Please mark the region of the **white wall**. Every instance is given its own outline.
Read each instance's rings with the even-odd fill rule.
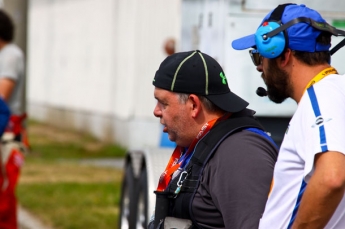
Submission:
[[[31,117],[56,124],[88,131],[105,140],[115,141],[132,148],[140,147],[144,145],[157,146],[161,132],[159,121],[151,114],[154,106],[152,79],[161,62],[166,56],[162,47],[164,42],[169,37],[180,38],[180,0],[56,0],[52,1],[40,0],[31,0],[29,5],[28,40],[28,112]]]
[[[151,114],[154,106],[152,79],[158,66],[166,56],[162,47],[165,40],[170,37],[176,38],[180,51],[198,49],[211,55],[219,61],[225,70],[231,90],[250,102],[249,107],[257,111],[257,116],[290,116],[296,108],[295,101],[289,100],[278,106],[265,98],[258,97],[255,92],[257,86],[264,86],[263,81],[251,62],[247,51],[236,51],[231,48],[231,41],[237,38],[254,32],[265,14],[284,0],[248,0],[241,4],[243,0],[183,0],[183,8],[180,0],[43,0],[31,0],[29,5],[28,44],[28,101],[29,115],[34,118],[56,124],[90,132],[105,140],[114,141],[131,148],[141,148],[145,146],[158,146],[161,134],[161,127],[158,120]],[[320,1],[307,0],[307,5],[318,10],[331,25],[337,20],[344,21],[344,7],[333,8],[336,4],[345,5],[336,0],[330,0],[323,6]],[[341,74],[345,72],[343,61],[345,54],[345,47],[332,57],[332,63]],[[333,46],[343,38],[332,38]],[[183,42],[178,39],[182,36]],[[299,0],[293,1],[301,4]]]

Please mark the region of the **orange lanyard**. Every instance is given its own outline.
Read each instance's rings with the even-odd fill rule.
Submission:
[[[335,68],[331,67],[327,68],[323,70],[319,73],[308,83],[303,92],[304,92],[310,87],[317,82],[321,80],[325,77],[331,74],[337,74],[337,72]]]
[[[198,134],[191,144],[188,148],[184,155],[183,152],[183,147],[177,146],[173,152],[164,172],[160,176],[158,184],[157,191],[164,191],[168,185],[174,172],[180,167],[184,160],[186,160],[191,152],[193,152],[194,148],[200,139],[205,136],[218,121],[224,120],[230,117],[230,114],[227,114],[219,118],[210,121],[203,125]]]

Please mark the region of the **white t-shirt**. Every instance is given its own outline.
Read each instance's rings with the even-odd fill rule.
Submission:
[[[20,115],[25,112],[25,97],[24,93],[25,81],[24,58],[23,52],[21,51],[19,47],[14,44],[8,44],[0,50],[0,78],[7,78],[11,79],[15,81],[15,86],[9,99],[8,103],[10,110],[12,114]]]
[[[286,131],[284,139],[280,149],[277,162],[275,166],[274,174],[273,187],[265,207],[265,211],[261,220],[259,228],[264,229],[281,229],[290,227],[296,215],[301,197],[308,182],[313,173],[314,158],[317,153],[329,151],[337,151],[345,154],[345,76],[332,74],[326,77],[309,88],[303,95],[295,113],[292,118]],[[340,229],[345,229],[345,198],[343,198],[329,222],[325,228]]]

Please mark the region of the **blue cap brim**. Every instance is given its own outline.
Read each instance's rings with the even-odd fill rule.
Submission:
[[[242,50],[250,48],[256,45],[255,40],[255,35],[253,34],[251,35],[250,35],[237,39],[232,42],[232,47],[237,50]]]

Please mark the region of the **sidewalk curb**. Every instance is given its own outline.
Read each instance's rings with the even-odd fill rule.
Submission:
[[[52,229],[52,228],[45,225],[39,220],[25,209],[18,205],[17,209],[18,215],[18,228],[21,229]]]

